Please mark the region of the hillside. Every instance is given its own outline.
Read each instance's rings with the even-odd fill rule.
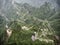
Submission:
[[[7,44],[8,45],[20,45],[18,44],[25,45],[54,45],[55,44],[55,40],[59,42],[60,42],[60,30],[59,32],[60,28],[60,11],[59,6],[55,7],[56,6],[54,3],[55,6],[51,6],[53,5],[50,3],[53,3],[53,0],[52,2],[48,1],[44,2],[43,4],[38,7],[33,6],[28,3],[19,3],[13,0],[3,0],[5,1],[1,0],[0,1],[0,38],[1,42],[0,43],[3,45],[3,41],[5,45]],[[34,35],[36,40],[32,39],[31,39]],[[9,32],[11,31],[11,32],[9,35],[8,32]],[[11,38],[10,36],[11,34]],[[57,38],[58,36],[58,40]]]

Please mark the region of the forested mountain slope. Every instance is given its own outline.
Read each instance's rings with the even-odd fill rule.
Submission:
[[[4,26],[8,25],[9,29],[14,30],[13,32],[14,32],[12,35],[12,36],[9,41],[11,41],[8,43],[11,43],[12,40],[12,42],[17,41],[16,43],[19,44],[19,42],[20,41],[23,41],[21,42],[20,43],[24,42],[25,44],[24,40],[25,42],[27,38],[28,36],[29,40],[28,38],[27,42],[30,42],[31,39],[29,38],[31,37],[32,33],[37,32],[38,34],[37,38],[41,41],[41,39],[40,38],[49,40],[47,39],[49,39],[54,40],[52,39],[53,37],[53,36],[57,35],[59,38],[60,40],[60,11],[59,6],[55,7],[56,6],[52,6],[52,5],[49,1],[45,2],[44,3],[44,4],[39,7],[35,7],[30,5],[31,4],[25,3],[20,3],[16,2],[13,0],[3,0],[5,1],[1,0],[0,1],[0,33],[1,31],[0,35],[1,33],[0,37],[1,41],[2,43],[2,39],[3,39],[4,40],[3,38],[5,38],[3,37],[5,36],[1,36],[5,33],[4,31],[6,31],[6,27]],[[27,26],[26,28],[28,29],[26,29],[22,29],[23,25],[24,27]],[[26,37],[26,39],[24,38],[22,38],[22,39],[18,37],[22,36],[20,37]],[[14,38],[13,40],[14,36],[15,34],[16,41]],[[29,29],[28,30],[30,31],[25,31],[25,30]],[[58,4],[59,4],[59,3],[57,0]],[[59,40],[56,41],[59,41],[60,42]],[[14,44],[13,42],[12,44]],[[52,37],[49,37],[50,36]],[[19,38],[19,40],[18,39]]]

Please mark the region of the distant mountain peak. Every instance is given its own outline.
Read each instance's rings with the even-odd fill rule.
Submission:
[[[23,3],[29,3],[27,4],[31,5],[35,7],[39,7],[45,3],[45,2],[49,2],[50,3],[55,7],[56,7],[56,0],[15,0],[16,2]]]

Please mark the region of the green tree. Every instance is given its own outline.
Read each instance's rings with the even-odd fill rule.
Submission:
[[[5,30],[5,23],[6,25],[5,21],[4,16],[3,18],[0,14],[0,44],[3,44],[4,40],[5,36],[4,38]]]
[[[15,21],[12,21],[9,25],[9,26],[12,30],[19,31],[21,30],[21,26],[19,22]]]

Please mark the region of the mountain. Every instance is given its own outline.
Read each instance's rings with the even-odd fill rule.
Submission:
[[[52,20],[53,16],[54,17],[53,21],[57,15],[55,16],[56,11],[55,8],[53,8],[50,2],[46,2],[38,8],[36,7],[34,7],[27,3],[18,3],[12,0],[3,0],[5,1],[0,0],[1,4],[0,5],[1,6],[0,10],[0,14],[5,18],[7,22],[15,20],[19,21],[20,23],[27,24],[39,24],[36,22],[40,22],[38,23],[43,22],[44,22],[45,19],[49,20],[47,21]]]
[[[0,0],[0,24],[1,26],[0,27],[2,27],[2,29],[5,29],[5,25],[9,25],[11,28],[16,29],[17,30],[18,29],[19,30],[18,28],[20,28],[20,25],[21,25],[21,28],[22,26],[32,27],[33,29],[31,29],[36,31],[39,32],[40,35],[40,32],[39,31],[41,31],[42,28],[42,31],[47,30],[48,28],[49,32],[48,32],[49,33],[49,32],[53,32],[55,36],[55,31],[56,31],[56,34],[60,34],[60,9],[56,10],[56,7],[52,6],[52,4],[50,2],[44,2],[44,4],[41,5],[40,7],[35,7],[35,6],[32,6],[29,4],[28,3],[18,3],[13,0]],[[18,23],[18,26],[17,26],[17,22],[20,22]],[[10,26],[9,23],[12,23]],[[50,35],[53,35],[50,33]],[[45,33],[43,34],[44,35]],[[49,36],[49,35],[46,35]],[[19,25],[19,24],[21,24]],[[4,28],[3,27],[4,26]],[[15,27],[17,27],[15,28]],[[53,2],[53,1],[52,2]],[[2,16],[2,17],[1,16]],[[5,23],[6,22],[6,23]],[[16,28],[17,28],[17,29]],[[1,31],[0,32],[1,32]],[[30,31],[29,31],[30,32]],[[26,32],[25,32],[26,33]],[[16,36],[17,37],[17,36]],[[43,36],[42,37],[43,37]],[[60,36],[59,36],[60,37]]]
[[[27,3],[32,6],[36,7],[40,7],[42,5],[46,2],[48,2],[52,4],[52,6],[56,7],[57,5],[56,1],[57,2],[56,0],[25,0],[27,1],[23,0],[15,0],[16,2],[21,3]]]

